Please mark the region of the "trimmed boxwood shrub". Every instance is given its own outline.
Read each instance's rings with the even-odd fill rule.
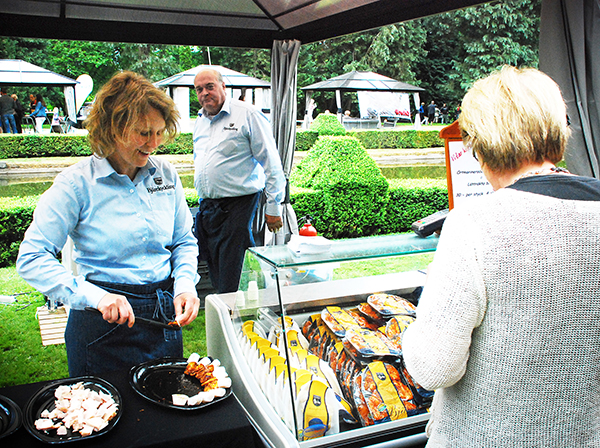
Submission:
[[[290,181],[293,186],[312,189],[321,192],[323,207],[323,222],[327,224],[321,227],[321,232],[332,238],[353,237],[377,234],[384,222],[387,201],[389,196],[387,181],[373,160],[355,137],[324,136],[319,138],[307,155],[291,174]]]
[[[296,131],[296,142],[295,151],[308,151],[314,144],[319,136],[317,132],[313,131]]]
[[[320,136],[327,135],[338,136],[342,136],[346,135],[346,131],[336,115],[330,114],[319,114],[311,124],[308,130],[316,132]]]

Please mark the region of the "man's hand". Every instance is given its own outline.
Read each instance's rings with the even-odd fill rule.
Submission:
[[[273,216],[265,214],[265,218],[267,226],[269,230],[269,231],[274,233],[278,230],[284,225],[280,216]]]
[[[189,292],[178,294],[174,299],[174,305],[176,316],[176,320],[181,327],[192,323],[197,316],[200,302],[198,297],[194,294]]]

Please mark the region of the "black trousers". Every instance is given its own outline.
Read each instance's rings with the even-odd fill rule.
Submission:
[[[218,293],[234,292],[238,290],[245,253],[248,247],[254,246],[254,239],[252,233],[252,224],[257,208],[260,192],[238,197],[201,200],[195,222],[195,231],[199,246],[199,259],[207,261],[211,282]]]

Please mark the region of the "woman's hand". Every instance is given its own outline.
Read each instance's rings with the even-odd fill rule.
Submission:
[[[188,292],[185,292],[178,295],[174,298],[174,305],[176,316],[176,320],[181,327],[192,323],[198,314],[200,301],[196,294]]]
[[[118,294],[107,293],[100,301],[97,308],[102,312],[103,319],[110,323],[122,324],[127,323],[130,328],[135,324],[135,316],[132,308],[126,297]]]

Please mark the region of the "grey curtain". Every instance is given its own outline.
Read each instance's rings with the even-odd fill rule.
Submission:
[[[273,244],[284,244],[288,242],[292,233],[298,233],[297,220],[295,213],[290,203],[289,192],[289,177],[292,167],[295,147],[296,135],[297,100],[297,63],[301,43],[295,39],[288,41],[274,41],[272,50],[271,67],[271,83],[272,103],[270,116],[273,133],[281,159],[284,173],[286,178],[286,193],[282,211],[283,229],[274,235],[265,235],[266,229],[264,218],[265,197],[264,193],[259,203],[257,214],[253,224],[253,232],[256,245]]]
[[[560,86],[568,108],[568,113],[571,123],[572,135],[565,154],[565,160],[570,171],[576,174],[600,178],[600,114],[598,102],[600,95],[600,2],[596,0],[542,0],[541,27],[539,56],[540,62],[540,69],[553,78]]]

